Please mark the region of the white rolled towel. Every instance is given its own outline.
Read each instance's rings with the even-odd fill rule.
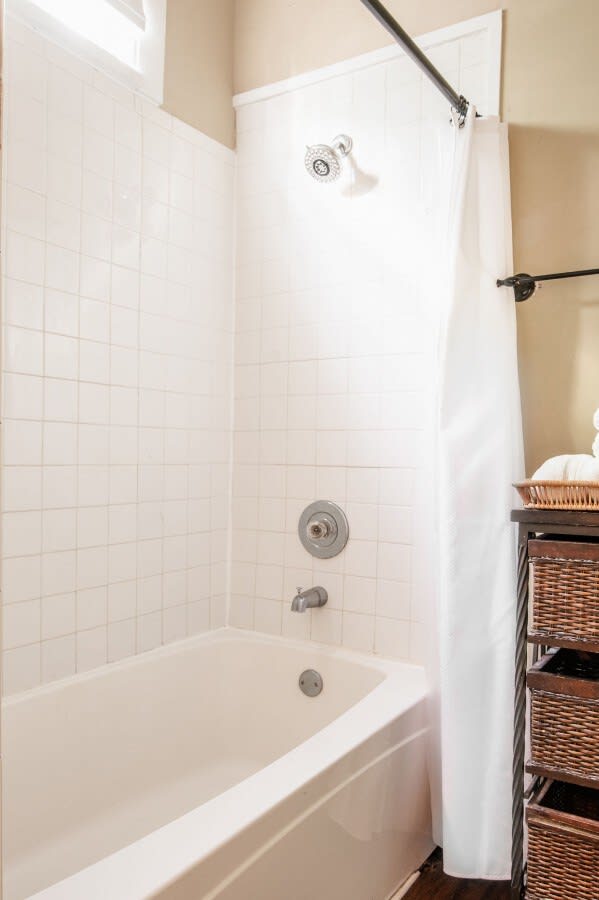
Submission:
[[[574,454],[554,457],[546,461],[532,476],[532,480],[555,481],[586,481],[599,482],[599,457],[583,454]]]
[[[599,432],[599,409],[597,409],[594,414],[593,420],[593,424],[596,430]]]
[[[599,458],[599,434],[597,434],[592,448],[593,454],[598,460]]]

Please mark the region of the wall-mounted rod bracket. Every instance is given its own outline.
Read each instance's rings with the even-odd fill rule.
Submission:
[[[513,288],[516,302],[522,302],[528,300],[535,292],[539,286],[539,282],[594,275],[599,275],[599,268],[592,268],[594,269],[581,270],[532,276],[525,273],[520,273],[504,279],[497,279],[496,283],[497,287],[507,286]]]
[[[377,0],[360,0],[363,4],[374,16],[386,30],[390,33],[405,52],[425,74],[450,103],[452,109],[456,111],[462,123],[465,118],[469,107],[469,101],[454,89],[407,33],[392,16],[382,3]]]

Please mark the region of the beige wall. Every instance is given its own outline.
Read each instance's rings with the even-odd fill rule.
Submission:
[[[234,113],[232,108],[233,48],[233,24],[234,0],[168,0],[167,11],[164,99],[164,109],[229,147],[233,147],[235,138]]]
[[[503,92],[503,115],[510,124],[515,259],[516,269],[537,273],[599,265],[599,3],[595,0],[470,0],[388,0],[388,7],[410,33],[419,34],[502,6],[506,8]],[[541,293],[519,309],[520,355],[528,467],[529,472],[548,455],[572,451],[587,452],[592,438],[591,414],[599,404],[599,277],[546,284]],[[242,91],[389,44],[388,36],[357,0],[235,0],[235,92]]]

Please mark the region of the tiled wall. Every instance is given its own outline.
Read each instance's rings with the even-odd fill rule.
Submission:
[[[434,251],[431,236],[439,194],[437,149],[440,129],[450,129],[447,105],[405,56],[241,107],[238,111],[237,268],[235,408],[231,624],[419,661],[425,653],[428,586],[432,557],[430,501],[435,330]],[[296,531],[302,509],[318,497],[338,502],[348,514],[351,536],[345,552],[330,561],[315,560],[302,549]],[[435,47],[429,54],[447,76],[484,109],[487,78],[486,34],[476,34]],[[328,143],[341,131],[354,139],[354,151],[340,181],[320,186],[303,171],[305,144]],[[326,607],[300,616],[289,609],[297,585],[326,587],[330,598]]]
[[[9,693],[111,661],[225,623],[232,330],[232,227],[234,155],[9,19],[5,59],[4,164],[4,381],[3,490],[4,688]]]
[[[9,18],[6,44],[4,141],[3,570],[4,690],[10,693],[112,661],[211,627],[229,624],[417,660],[424,655],[431,564],[431,474],[436,305],[432,238],[439,184],[438,135],[447,125],[447,106],[406,59],[393,59],[238,109],[237,236],[233,229],[235,155],[115,84]],[[347,511],[352,536],[343,555],[318,562],[303,551],[296,532],[300,511],[317,497],[335,500]],[[429,53],[445,74],[484,108],[489,63],[484,33],[446,42]],[[330,142],[339,131],[351,134],[356,148],[340,182],[323,187],[311,180],[302,168],[305,143]],[[326,608],[300,615],[289,611],[295,589],[320,583],[330,591]],[[234,425],[231,559],[228,555],[231,414]],[[236,253],[235,347],[232,294],[234,248]],[[234,411],[229,408],[235,370]]]

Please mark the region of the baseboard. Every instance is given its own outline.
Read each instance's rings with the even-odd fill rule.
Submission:
[[[397,892],[393,894],[390,900],[401,900],[401,898],[405,897],[408,892],[420,876],[420,871],[416,871],[411,875],[408,878],[402,885]]]

